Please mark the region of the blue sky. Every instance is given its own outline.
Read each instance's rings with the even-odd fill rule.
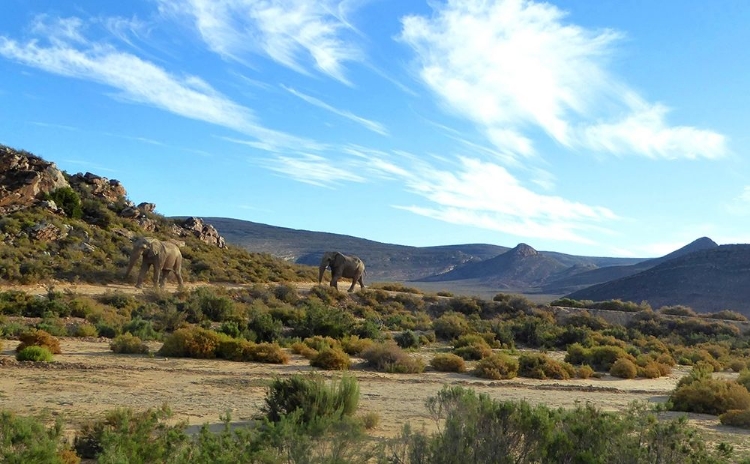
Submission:
[[[0,17],[0,143],[33,152],[71,173],[88,171],[123,182],[131,200],[154,202],[161,214],[230,217],[286,227],[346,234],[383,242],[419,246],[472,243],[513,246],[522,241],[538,249],[597,256],[661,256],[703,235],[722,243],[750,243],[749,113],[750,99],[750,3],[743,0],[716,2],[700,0],[574,0],[542,2],[515,0],[134,0],[126,2],[1,0]]]

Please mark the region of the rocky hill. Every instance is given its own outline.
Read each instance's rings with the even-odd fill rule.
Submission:
[[[697,251],[665,261],[649,269],[630,276],[596,285],[571,293],[568,297],[579,300],[591,300],[598,301],[616,299],[638,302],[646,300],[655,308],[667,305],[683,305],[688,306],[699,312],[710,312],[730,309],[750,317],[750,245],[723,245]]]
[[[155,213],[155,204],[146,202],[136,204],[128,199],[126,189],[120,182],[89,173],[69,174],[58,169],[56,165],[30,153],[0,145],[0,281],[20,283],[34,283],[60,280],[103,283],[122,281],[132,239],[137,236],[149,236],[172,241],[182,247],[184,277],[189,281],[241,281],[248,282],[292,280],[314,280],[314,269],[295,265],[270,256],[248,252],[238,247],[228,247],[225,240],[211,224],[194,217],[172,220]]]

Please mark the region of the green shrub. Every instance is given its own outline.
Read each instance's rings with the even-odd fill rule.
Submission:
[[[587,361],[594,369],[604,371],[609,371],[614,363],[621,358],[625,358],[633,362],[634,360],[633,355],[628,354],[622,347],[605,345],[592,347],[589,351],[589,355]]]
[[[518,375],[522,377],[541,379],[545,379],[549,378],[561,380],[568,380],[571,376],[570,372],[560,363],[550,358],[546,355],[541,353],[525,353],[520,356],[518,360]]]
[[[198,327],[190,327],[177,330],[166,337],[162,346],[158,352],[160,356],[197,358],[209,359],[216,357],[218,348],[221,342],[231,339],[226,335]]]
[[[269,386],[262,411],[270,421],[277,422],[286,416],[293,414],[299,414],[299,420],[303,423],[308,424],[319,418],[351,416],[356,412],[359,400],[359,386],[355,377],[343,376],[338,382],[333,381],[328,385],[322,377],[316,376],[308,376],[294,375],[285,379],[275,378]]]
[[[457,372],[461,373],[466,371],[466,365],[464,359],[457,355],[449,353],[443,353],[435,355],[431,360],[430,364],[435,370],[443,372]]]
[[[478,377],[496,380],[516,378],[518,371],[518,361],[503,353],[496,353],[479,361],[474,371],[474,375]]]
[[[736,372],[740,372],[745,369],[747,368],[747,364],[744,360],[735,358],[730,361],[728,366],[732,371]]]
[[[741,428],[750,429],[750,409],[746,409],[740,410],[736,409],[732,409],[720,415],[719,418],[720,422],[724,425],[732,426]]]
[[[25,347],[16,353],[16,359],[19,361],[50,362],[53,360],[53,355],[50,351],[46,346],[39,346],[31,345]]]
[[[52,354],[60,354],[61,352],[59,340],[44,330],[32,329],[23,333],[19,337],[20,343],[15,350],[18,352],[29,346],[39,346],[47,348]]]
[[[454,348],[453,353],[454,354],[466,360],[479,360],[487,357],[492,355],[492,349],[485,343],[478,343],[474,344],[458,347],[460,348]]]
[[[670,396],[670,401],[672,405],[672,410],[718,415],[732,409],[750,409],[750,392],[743,386],[735,382],[722,379],[714,379],[709,376],[692,375],[682,379]]]
[[[82,218],[83,214],[83,211],[80,197],[76,191],[69,187],[61,187],[51,192],[47,195],[48,199],[53,200],[58,207],[62,208],[65,213],[69,218],[78,219]]]
[[[371,430],[378,426],[381,420],[380,415],[376,412],[370,412],[367,413],[362,416],[362,421],[363,425],[366,430]]]
[[[374,368],[379,371],[398,373],[419,373],[423,371],[425,367],[422,361],[411,356],[406,353],[393,341],[388,341],[383,343],[377,343],[366,349],[361,353],[361,357],[366,360],[368,366]]]
[[[340,349],[341,345],[339,341],[330,337],[316,336],[304,338],[303,343],[316,351],[320,351],[324,349]]]
[[[664,375],[667,375],[671,369],[669,366],[655,362],[656,361],[651,361],[642,366],[638,366],[637,373],[638,376],[650,379],[658,378]]]
[[[42,463],[47,464],[77,464],[81,460],[71,455],[70,450],[63,448],[63,425],[59,421],[49,426],[45,425],[46,420],[20,416],[10,411],[0,411],[0,462],[10,464]]]
[[[351,362],[348,355],[340,349],[333,349],[327,348],[318,352],[310,361],[310,366],[328,370],[344,370],[349,369]]]
[[[114,353],[127,354],[149,354],[149,347],[138,337],[135,336],[130,333],[125,333],[114,338],[110,344],[110,348]]]
[[[617,359],[612,365],[609,372],[613,376],[628,379],[632,379],[637,376],[638,370],[637,366],[630,360],[626,358],[622,357]]]
[[[80,323],[82,324],[77,324],[73,327],[72,332],[73,337],[79,337],[83,338],[88,337],[98,337],[98,332],[95,326],[89,323]]]
[[[434,320],[432,324],[433,329],[437,338],[443,340],[453,340],[469,332],[470,328],[465,316],[459,313],[446,313]]]
[[[374,340],[367,338],[361,338],[357,335],[352,335],[344,338],[341,342],[342,348],[347,354],[357,356],[355,355],[360,355],[363,351],[374,344]]]
[[[420,336],[411,330],[406,330],[396,335],[394,338],[399,347],[406,349],[411,348],[418,348],[420,345]]]

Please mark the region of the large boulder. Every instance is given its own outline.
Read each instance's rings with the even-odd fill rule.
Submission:
[[[220,236],[217,230],[210,224],[204,223],[202,219],[195,217],[189,217],[182,224],[182,229],[198,238],[202,241],[211,245],[214,245],[220,248],[224,248],[226,246],[224,238]],[[179,232],[179,235],[184,236],[185,232]]]
[[[110,179],[87,172],[84,174],[78,173],[70,177],[70,183],[81,189],[81,184],[85,185],[90,192],[96,197],[102,199],[111,204],[119,201],[125,198],[127,193],[120,181],[114,179]]]
[[[0,145],[0,214],[4,214],[30,206],[39,201],[41,195],[63,187],[71,187],[61,171],[55,165],[27,152],[19,151]]]

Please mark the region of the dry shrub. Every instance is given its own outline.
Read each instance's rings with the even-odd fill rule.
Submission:
[[[252,361],[264,363],[279,364],[287,364],[289,361],[289,355],[276,343],[266,343],[252,344],[247,351],[248,361]]]
[[[492,355],[492,349],[484,342],[460,347],[453,350],[454,354],[466,360],[479,360],[487,357]]]
[[[741,428],[750,429],[750,409],[746,409],[742,410],[732,409],[720,415],[719,418],[720,422],[724,425],[732,426]]]
[[[302,356],[309,360],[316,356],[319,352],[317,350],[312,348],[306,344],[302,342],[296,342],[291,345],[290,349],[292,353],[301,355]]]
[[[736,378],[736,382],[743,386],[749,390],[750,390],[750,369],[745,369],[741,370],[737,379]]]
[[[341,345],[339,341],[331,337],[325,337],[316,335],[316,336],[305,338],[303,341],[304,344],[313,349],[317,351],[321,351],[324,349],[341,349]]]
[[[747,364],[744,360],[735,358],[730,361],[728,367],[734,372],[740,372],[745,369],[747,368]]]
[[[478,377],[496,380],[516,378],[519,366],[518,361],[503,353],[497,353],[479,361],[474,371],[474,375]]]
[[[184,357],[207,359],[215,358],[217,355],[217,351],[221,343],[232,339],[228,335],[219,333],[198,327],[189,327],[176,330],[165,338],[164,343],[158,353],[160,356]]]
[[[367,338],[361,338],[357,335],[352,335],[344,338],[341,343],[343,350],[348,354],[354,356],[360,355],[364,350],[368,348],[374,344],[374,340]]]
[[[126,333],[116,337],[110,344],[110,348],[114,353],[129,354],[147,354],[149,350],[148,346],[138,337],[135,336],[130,333]]]
[[[583,365],[578,368],[576,373],[578,378],[585,379],[587,379],[591,377],[595,374],[595,371],[588,365]]]
[[[349,369],[351,362],[349,357],[343,350],[326,348],[322,350],[310,360],[310,366],[328,370],[345,370]]]
[[[628,379],[632,379],[636,377],[638,373],[638,369],[634,362],[626,358],[618,358],[612,365],[609,372],[612,376]]]
[[[18,337],[21,342],[17,347],[15,351],[19,352],[29,346],[39,346],[47,348],[52,354],[60,354],[61,352],[59,340],[44,330],[32,329],[23,333]]]
[[[657,363],[666,365],[670,367],[675,366],[676,362],[674,358],[668,353],[660,353],[655,359]]]
[[[442,372],[466,372],[466,365],[464,359],[460,356],[450,353],[442,353],[436,355],[431,359],[430,364],[435,370]]]
[[[376,412],[367,412],[362,417],[362,424],[366,430],[371,430],[378,426],[381,420],[380,415]]]
[[[82,323],[80,324],[76,324],[71,332],[74,337],[79,337],[83,338],[88,337],[95,337],[99,334],[95,326],[89,323]]]
[[[631,362],[629,363],[634,365],[634,360],[633,356],[627,353],[622,347],[606,345],[604,346],[595,346],[590,349],[590,355],[589,364],[597,370],[609,371],[618,360],[624,358]]]
[[[638,366],[637,371],[637,376],[645,378],[652,379],[658,378],[662,376],[660,368],[658,363],[652,361],[642,366]]]
[[[540,379],[544,379],[551,378],[561,380],[566,380],[570,378],[571,374],[568,369],[560,363],[550,358],[546,355],[541,353],[527,353],[520,356],[518,360],[519,367],[518,371],[518,375],[524,377]]]
[[[673,410],[718,415],[733,409],[750,409],[750,392],[743,386],[735,382],[722,379],[715,379],[706,374],[700,375],[691,375],[680,380],[677,387],[670,396]]]
[[[404,352],[394,341],[390,340],[383,343],[377,343],[368,348],[361,353],[361,357],[367,361],[367,365],[374,368],[379,371],[401,373],[419,373],[423,371],[425,366],[422,361],[411,356]]]

